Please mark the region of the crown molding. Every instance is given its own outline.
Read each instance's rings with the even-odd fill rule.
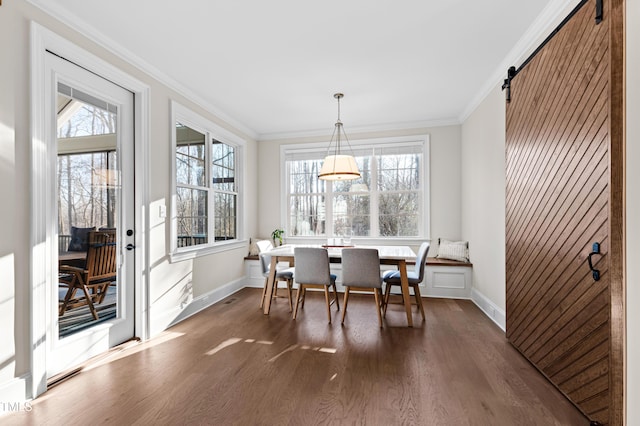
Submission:
[[[174,91],[182,95],[190,101],[207,111],[226,123],[254,140],[258,138],[257,132],[239,121],[231,117],[214,105],[204,99],[196,93],[141,58],[123,46],[115,42],[99,31],[85,23],[80,19],[57,4],[46,0],[26,0],[31,4],[65,25],[76,31],[89,40],[122,60],[131,64]]]
[[[327,129],[291,132],[258,133],[246,125],[228,115],[193,91],[98,31],[55,3],[44,0],[26,0],[31,4],[119,58],[131,64],[218,118],[254,140],[261,141],[326,136]],[[509,67],[522,62],[581,0],[551,0],[517,43],[463,110],[458,117],[445,119],[383,124],[349,128],[350,133],[370,133],[458,125],[462,124],[506,76],[506,72]]]
[[[456,118],[445,119],[407,122],[381,124],[377,125],[349,127],[345,129],[349,135],[363,134],[368,133],[377,133],[395,131],[412,130],[457,125],[462,123]],[[283,132],[266,133],[258,135],[258,142],[263,141],[267,141],[293,139],[298,139],[330,136],[333,129],[328,127],[327,129],[321,129],[305,131]]]
[[[501,85],[502,81],[506,78],[507,69],[511,66],[516,66],[524,61],[536,48],[561,22],[580,2],[580,0],[551,0],[497,68],[491,76],[472,99],[462,112],[458,119],[460,123],[464,123],[466,120],[497,85]]]

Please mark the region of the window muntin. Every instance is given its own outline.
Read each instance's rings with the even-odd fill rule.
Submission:
[[[178,121],[176,125],[176,151],[175,155],[176,167],[176,208],[177,230],[177,247],[185,247],[208,243],[209,228],[208,215],[209,192],[206,182],[206,135]]]
[[[379,194],[378,211],[379,236],[388,237],[419,237],[419,224],[421,213],[420,183],[422,179],[420,174],[422,159],[422,154],[418,152],[394,153],[387,154],[383,148],[378,158],[378,174],[377,185]]]
[[[325,151],[302,148],[298,149],[292,148],[285,149],[287,228],[290,237],[336,237],[347,236],[381,238],[426,238],[428,204],[425,161],[428,150],[426,140],[409,143],[389,141],[389,143],[358,144],[352,148],[362,176],[358,180],[332,182],[319,180],[317,176]]]
[[[177,121],[176,126],[177,139],[176,156],[176,184],[188,186],[191,185],[202,187],[206,186],[205,159],[205,135]]]
[[[325,229],[325,201],[326,181],[319,180],[317,176],[322,164],[322,160],[316,159],[292,161],[287,164],[289,179],[289,225],[290,235],[324,235]]]
[[[372,226],[375,226],[375,219],[372,224],[371,216],[372,208],[371,204],[372,198],[370,191],[373,173],[371,150],[364,151],[360,150],[356,154],[356,162],[361,173],[361,177],[359,179],[347,181],[335,181],[331,187],[332,201],[333,225],[333,236],[372,236],[371,232]]]
[[[236,228],[237,218],[237,201],[238,197],[236,181],[236,165],[235,156],[236,150],[234,147],[214,139],[212,144],[213,152],[212,169],[212,186],[214,194],[215,218],[215,241],[230,240],[237,238],[237,232]]]
[[[237,138],[212,123],[174,103],[172,109],[174,120],[174,201],[172,205],[172,258],[177,259],[186,258],[182,256],[173,257],[176,253],[193,251],[216,246],[216,244],[240,239],[240,225],[241,197],[239,177],[242,142]]]
[[[74,138],[86,136],[95,136],[100,135],[115,134],[117,125],[117,107],[82,91],[71,87],[61,82],[58,82],[57,111],[57,134],[58,138]]]
[[[60,251],[66,251],[72,227],[85,228],[100,227],[115,228],[118,223],[117,201],[120,189],[118,157],[116,151],[117,107],[71,87],[59,82],[57,98],[57,142],[58,146],[57,169],[57,195],[59,247]]]

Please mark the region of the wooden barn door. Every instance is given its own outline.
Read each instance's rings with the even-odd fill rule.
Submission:
[[[506,280],[507,336],[511,343],[592,420],[604,424],[621,424],[623,417],[623,296],[622,135],[622,39],[619,47],[611,28],[621,31],[622,20],[611,20],[623,2],[604,1],[603,21],[596,23],[596,0],[586,2],[510,81],[511,101],[507,103],[506,142]],[[593,267],[600,272],[597,281],[589,265],[589,256],[594,250],[599,253],[591,255]]]

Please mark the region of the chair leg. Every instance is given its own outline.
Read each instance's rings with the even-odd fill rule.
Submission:
[[[391,284],[387,283],[385,287],[385,291],[383,305],[383,314],[386,318],[386,313],[390,295]]]
[[[376,312],[378,315],[378,324],[382,329],[382,311],[381,313],[382,307],[381,303],[382,301],[382,289],[377,288],[373,288],[373,297],[375,298],[376,304]]]
[[[304,309],[304,306],[306,298],[306,288],[303,288],[302,295],[302,299],[301,308]]]
[[[71,283],[68,288],[66,295],[65,293],[65,298],[59,311],[59,316],[63,316],[63,315],[66,310],[67,306],[69,302],[72,298],[75,293],[76,289]]]
[[[378,324],[382,329],[382,314],[380,311],[382,308],[380,302],[382,302],[382,290],[378,288],[374,288],[373,291],[373,296],[376,302],[376,312],[378,315]]]
[[[344,298],[344,303],[342,315],[341,324],[344,324],[345,317],[347,309],[348,301],[349,297],[350,289],[349,287],[345,287]]]
[[[289,279],[286,281],[287,287],[288,300],[289,302],[290,311],[291,313],[293,309],[292,300],[292,286],[293,284],[291,279]]]
[[[326,307],[327,311],[328,319],[329,324],[331,324],[331,320],[330,303],[329,291],[328,286],[324,286],[324,290],[326,303]]]
[[[419,285],[415,285],[414,287],[413,285],[414,291],[414,295],[416,299],[416,302],[420,311],[422,318],[423,322],[426,321],[426,318],[423,306],[421,295],[419,289]]]
[[[339,298],[338,296],[336,284],[334,282],[333,287],[335,301],[337,308],[338,312],[340,309],[339,302]]]
[[[301,296],[302,298],[302,303],[304,303],[304,285],[300,284],[299,285],[296,295],[296,302],[294,307],[293,316],[293,320],[295,320],[297,316],[298,308],[299,305],[301,301]]]
[[[263,307],[266,295],[268,279],[268,278],[269,277],[265,278],[265,281],[261,298],[260,305],[261,310]]]
[[[106,296],[108,290],[111,284],[111,282],[106,282],[101,288],[100,292],[100,296],[98,302],[98,304],[104,303],[103,302]]]
[[[90,310],[95,320],[99,320],[97,313],[93,304],[92,296],[89,291],[85,284],[82,288],[82,289],[84,293]]]

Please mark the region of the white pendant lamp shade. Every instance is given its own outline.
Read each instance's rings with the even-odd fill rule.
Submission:
[[[343,135],[348,144],[348,139],[344,132],[343,125],[340,119],[340,100],[344,95],[337,92],[334,96],[338,102],[338,117],[328,151],[318,176],[319,179],[333,181],[358,179],[361,175],[357,166],[355,159],[352,155],[347,155],[341,154],[341,136]],[[336,137],[336,144],[333,154],[330,152],[334,137]]]
[[[320,179],[327,180],[347,180],[356,179],[361,176],[354,157],[349,155],[328,155],[324,160],[323,164],[318,176]]]

